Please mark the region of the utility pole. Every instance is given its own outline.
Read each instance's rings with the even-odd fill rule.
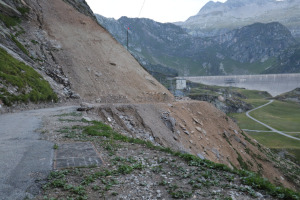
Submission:
[[[128,49],[128,36],[129,32],[129,28],[128,26],[127,33],[127,51]]]

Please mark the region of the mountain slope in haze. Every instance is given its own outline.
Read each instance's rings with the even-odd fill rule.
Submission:
[[[210,36],[219,35],[228,31],[231,30],[258,22],[264,23],[279,22],[288,28],[296,38],[300,38],[300,0],[284,0],[280,1],[274,0],[228,0],[224,3],[210,1],[201,9],[197,15],[191,17],[184,22],[175,23],[185,28],[191,34],[199,36]]]
[[[172,68],[178,71],[180,75],[209,75],[244,74],[255,74],[260,73],[276,64],[279,56],[283,51],[298,43],[293,37],[288,29],[279,23],[275,23],[264,24],[258,23],[233,30],[219,36],[202,38],[189,35],[184,29],[168,23],[164,24],[147,19],[131,19],[124,16],[118,20],[108,19],[99,15],[96,15],[99,22],[103,26],[123,45],[127,46],[127,37],[126,33],[128,25],[130,27],[129,36],[129,49],[132,53],[144,66],[155,65],[163,67]],[[296,71],[300,69],[296,67]]]
[[[278,58],[278,61],[276,65],[274,65],[266,70],[265,71],[264,73],[299,73],[300,65],[300,44],[293,46],[284,51]]]

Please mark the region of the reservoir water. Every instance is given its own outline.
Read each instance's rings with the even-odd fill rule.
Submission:
[[[241,75],[219,76],[207,76],[185,77],[179,77],[193,82],[200,83],[207,85],[228,86],[243,88],[253,90],[268,91],[273,97],[278,95],[292,90],[300,86],[300,73],[296,74],[275,74],[253,75]]]

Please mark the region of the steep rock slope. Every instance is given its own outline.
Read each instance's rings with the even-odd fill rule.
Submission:
[[[39,1],[10,1],[1,3],[1,12],[0,29],[1,27],[0,46],[17,59],[36,69],[51,85],[55,92],[59,94],[60,102],[70,98],[101,102],[134,102],[157,101],[166,101],[173,98],[171,94],[139,65],[139,63],[105,30],[98,24],[92,12],[89,8],[87,4],[80,1],[69,1],[69,3],[62,1],[55,1],[51,2]],[[25,14],[21,14],[18,10],[22,11]]]
[[[224,3],[210,1],[201,9],[197,15],[191,17],[183,23],[177,23],[188,30],[189,33],[200,36],[209,36],[221,34],[233,29],[259,22],[264,23],[279,22],[289,28],[289,29],[295,37],[300,37],[299,20],[300,16],[299,12],[300,0],[284,0],[280,1],[272,0],[229,0]]]
[[[276,65],[274,65],[266,70],[265,73],[299,73],[300,65],[300,44],[293,46],[284,51],[278,58],[278,61]]]
[[[143,69],[140,66],[136,60],[102,28],[91,18],[79,13],[71,6],[61,1],[58,0],[49,2],[47,1],[38,2],[43,20],[42,24],[43,28],[47,31],[51,40],[57,43],[61,48],[59,51],[53,52],[53,57],[56,63],[61,66],[64,72],[69,79],[72,87],[83,99],[95,100],[99,98],[108,102],[121,101],[133,101],[137,102],[142,101],[151,101],[153,97],[155,100],[162,101],[171,98],[170,93]],[[152,92],[154,95],[147,95]]]

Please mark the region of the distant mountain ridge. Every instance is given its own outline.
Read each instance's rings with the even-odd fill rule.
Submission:
[[[229,0],[224,3],[210,1],[201,9],[197,15],[191,17],[184,22],[174,23],[181,26],[187,30],[191,34],[198,36],[209,36],[218,35],[234,29],[258,22],[265,23],[276,22],[280,22],[289,29],[294,37],[300,38],[300,0],[284,0],[280,1],[276,0]]]
[[[265,70],[270,69],[276,64],[279,56],[290,47],[295,46],[297,42],[286,27],[277,22],[267,24],[257,23],[227,32],[218,36],[208,37],[196,37],[187,33],[183,28],[169,23],[164,24],[148,19],[134,19],[123,17],[118,20],[110,19],[97,15],[98,22],[103,26],[122,44],[126,47],[127,39],[126,32],[128,27],[130,28],[129,33],[129,50],[144,67],[151,71],[156,71],[160,66],[166,75],[170,69],[174,69],[181,75],[209,75],[252,74],[265,73]],[[156,65],[156,70],[149,67]],[[300,71],[298,67],[295,71]],[[285,71],[289,71],[288,67]]]

